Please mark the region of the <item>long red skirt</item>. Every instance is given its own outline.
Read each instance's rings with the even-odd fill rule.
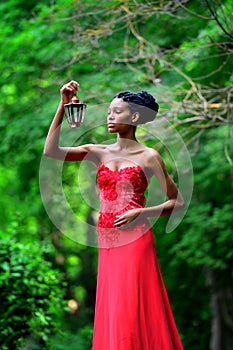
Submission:
[[[99,248],[98,274],[93,343],[93,350],[181,350],[183,349],[174,320],[164,283],[161,274],[156,255],[153,235],[151,229],[147,233],[134,241],[125,245],[111,248]]]

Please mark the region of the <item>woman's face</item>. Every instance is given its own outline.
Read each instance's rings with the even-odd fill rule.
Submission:
[[[111,103],[108,110],[107,122],[108,126],[108,131],[111,133],[120,132],[124,132],[128,130],[128,129],[132,127],[132,114],[129,108],[129,103],[124,101],[120,98],[115,98]]]

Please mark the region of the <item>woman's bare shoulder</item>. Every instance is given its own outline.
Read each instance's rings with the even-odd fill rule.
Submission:
[[[145,147],[145,149],[143,153],[143,157],[145,165],[145,168],[153,173],[159,168],[164,167],[164,163],[162,157],[161,157],[159,152],[153,148],[147,147]]]
[[[149,147],[146,147],[145,145],[144,153],[145,159],[150,163],[155,163],[153,162],[157,163],[159,160],[159,163],[162,159],[158,151],[153,148]]]

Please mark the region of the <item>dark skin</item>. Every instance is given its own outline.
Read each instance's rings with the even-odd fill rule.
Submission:
[[[94,162],[97,166],[102,163],[112,170],[118,170],[127,167],[140,166],[144,171],[148,178],[155,176],[166,194],[168,199],[164,202],[158,205],[150,207],[132,209],[117,217],[114,223],[115,227],[121,227],[132,222],[139,217],[153,217],[170,214],[174,211],[182,210],[184,207],[184,201],[176,185],[172,179],[168,174],[164,162],[159,154],[156,150],[147,147],[137,141],[135,134],[135,123],[140,119],[140,112],[131,113],[128,103],[119,98],[115,98],[111,103],[108,110],[107,121],[109,133],[117,133],[117,138],[116,143],[110,145],[94,144],[88,144],[76,147],[60,147],[59,142],[61,125],[64,115],[64,104],[69,103],[72,97],[77,93],[79,85],[76,81],[72,80],[61,88],[60,92],[61,96],[61,100],[49,130],[45,144],[44,151],[44,155],[55,159],[67,161],[89,161]]]

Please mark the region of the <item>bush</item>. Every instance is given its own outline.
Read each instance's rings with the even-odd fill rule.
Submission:
[[[2,350],[19,349],[47,349],[46,345],[49,337],[57,329],[58,314],[65,310],[65,303],[63,299],[63,285],[61,276],[57,270],[54,270],[49,262],[44,259],[43,254],[43,250],[38,242],[28,243],[24,244],[18,241],[15,234],[11,236],[0,233],[2,238],[0,240],[0,281],[1,295],[0,328],[0,341]]]
[[[50,338],[49,345],[49,350],[62,350],[66,349],[73,350],[91,350],[92,348],[93,325],[94,324],[88,324],[80,328],[78,328],[76,332],[72,332],[67,329],[56,336]]]

